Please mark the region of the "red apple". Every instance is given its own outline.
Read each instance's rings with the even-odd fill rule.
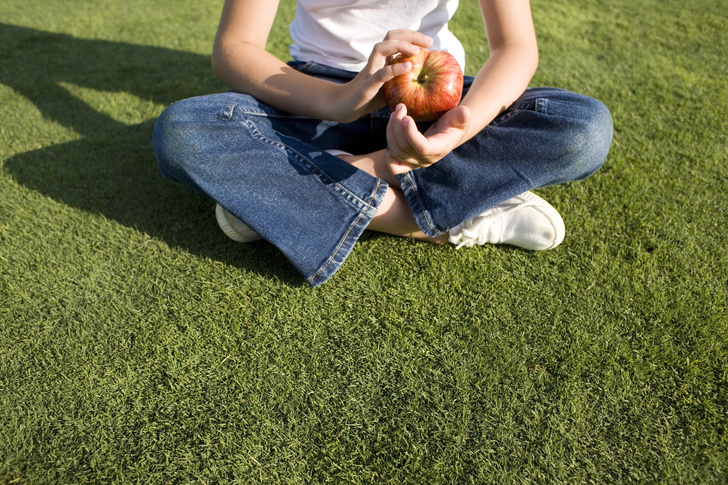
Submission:
[[[407,56],[399,55],[392,60],[391,64],[411,62],[412,68],[409,72],[395,77],[383,84],[383,92],[385,101],[393,112],[398,103],[403,103],[407,108],[407,114],[418,121],[428,121],[437,119],[447,111],[456,107],[460,102],[463,86],[463,75],[460,65],[452,55],[444,51],[433,51],[423,48],[416,56]]]

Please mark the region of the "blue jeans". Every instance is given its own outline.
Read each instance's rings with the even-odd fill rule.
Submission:
[[[231,92],[192,98],[174,103],[161,114],[154,127],[153,146],[163,176],[202,191],[282,251],[312,287],[327,281],[340,267],[375,214],[388,184],[323,151],[327,149],[339,149],[357,154],[370,152],[387,147],[385,132],[390,113],[386,107],[349,124],[310,119],[277,110],[247,95]],[[513,105],[476,136],[437,163],[397,176],[420,229],[430,237],[442,234],[463,221],[524,191],[586,178],[603,164],[612,141],[612,119],[606,106],[591,98],[552,88],[528,89]],[[356,74],[312,63],[291,63],[303,73],[345,83]],[[465,78],[466,91],[473,78]]]

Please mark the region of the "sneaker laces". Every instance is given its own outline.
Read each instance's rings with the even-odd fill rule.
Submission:
[[[464,246],[469,248],[475,245],[482,245],[486,243],[491,243],[496,244],[500,242],[502,231],[502,216],[509,213],[528,207],[532,207],[539,204],[529,200],[525,200],[516,204],[504,208],[502,204],[494,207],[474,217],[467,220],[453,228],[449,239],[451,243],[456,244],[456,250]]]

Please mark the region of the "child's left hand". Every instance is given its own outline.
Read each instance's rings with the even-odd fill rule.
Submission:
[[[418,168],[426,167],[440,160],[463,142],[465,135],[470,124],[470,110],[464,106],[457,107],[447,112],[436,121],[424,134],[419,131],[413,118],[407,115],[406,107],[400,103],[391,116],[387,129],[388,154],[390,171],[395,174],[402,173]]]

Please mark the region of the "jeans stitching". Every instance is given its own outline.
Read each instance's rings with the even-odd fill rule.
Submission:
[[[248,129],[253,137],[278,148],[288,154],[289,153],[297,158],[309,170],[316,176],[324,179],[325,183],[344,196],[352,203],[356,205],[358,210],[366,202],[333,179],[324,171],[319,168],[315,163],[296,151],[282,143],[271,139],[267,137],[260,131],[252,120],[246,119],[243,123]],[[378,186],[380,182],[378,178],[377,182]],[[371,201],[367,206],[371,205]]]
[[[222,119],[225,121],[229,121],[233,118],[233,114],[236,107],[236,105],[228,105],[223,108],[222,113]]]
[[[317,65],[314,61],[309,61],[304,64],[296,67],[296,69],[303,73],[307,74]]]
[[[517,101],[514,103],[505,111],[496,117],[488,126],[497,127],[508,121],[517,114],[522,111],[531,111],[530,107],[531,103],[528,99],[524,101]],[[546,99],[542,98],[536,98],[533,102],[534,106],[532,111],[543,113],[546,113]]]
[[[371,207],[381,184],[381,179],[377,179],[377,184],[375,189],[373,193],[365,210],[361,212],[359,216],[350,227],[342,239],[339,245],[336,249],[332,255],[316,274],[308,278],[309,281],[312,281],[328,267],[337,255],[348,238],[349,235],[354,228],[369,210]]]
[[[424,206],[416,189],[415,189],[409,173],[404,173],[405,177],[409,185],[417,200],[418,205],[420,206],[421,212],[425,220],[430,228],[435,232],[439,233],[435,227],[431,223],[425,212]]]
[[[263,110],[255,110],[247,108],[238,108],[243,114],[257,116],[262,116],[268,118],[274,118],[297,119],[311,119],[304,116],[281,112],[282,113],[269,113]]]
[[[246,119],[242,124],[247,127],[253,137],[263,142],[274,146],[284,151],[285,152],[287,147],[282,143],[271,139],[267,137],[263,134],[251,120]]]

